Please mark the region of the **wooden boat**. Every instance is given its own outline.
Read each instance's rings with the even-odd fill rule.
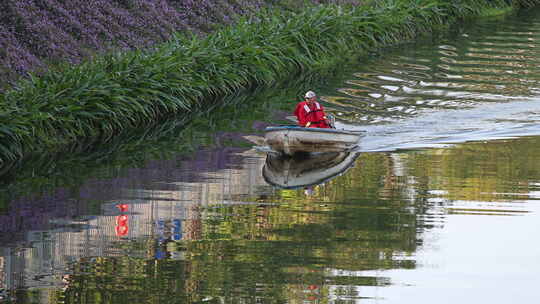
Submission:
[[[318,128],[306,128],[295,126],[280,126],[276,127],[267,127],[265,130],[265,138],[266,144],[273,150],[288,155],[292,155],[299,152],[338,152],[349,151],[357,146],[359,139],[363,133],[362,131],[350,131],[334,129]]]
[[[343,173],[353,165],[360,153],[356,152],[332,152],[328,153],[316,153],[306,154],[301,157],[291,157],[284,155],[268,153],[262,172],[263,177],[268,184],[281,188],[290,189],[313,186],[327,181]]]

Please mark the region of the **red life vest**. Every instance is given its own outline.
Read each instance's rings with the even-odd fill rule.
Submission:
[[[315,101],[310,105],[305,101],[301,101],[297,106],[293,114],[298,118],[298,122],[300,126],[305,127],[308,122],[310,122],[310,128],[331,128],[326,122],[325,116],[324,109],[319,103]]]

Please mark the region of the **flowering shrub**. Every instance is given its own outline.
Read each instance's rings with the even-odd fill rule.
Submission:
[[[32,68],[39,67],[41,63],[39,59],[23,46],[16,37],[12,30],[0,24],[0,73],[5,74],[10,72],[17,73],[23,73],[32,69]]]
[[[72,0],[68,1],[52,0],[3,0],[0,4],[0,80],[13,79],[17,76],[36,71],[51,63],[64,62],[76,63],[94,54],[113,49],[129,49],[144,48],[167,39],[176,31],[203,33],[212,30],[216,25],[231,23],[237,15],[244,15],[262,5],[262,1],[256,0],[249,1],[239,0],[114,0]]]

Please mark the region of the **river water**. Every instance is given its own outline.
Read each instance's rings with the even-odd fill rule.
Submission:
[[[358,151],[313,159],[285,160],[269,157],[244,139],[257,141],[261,128],[275,121],[281,123],[302,88],[265,92],[249,97],[253,102],[225,107],[219,115],[197,117],[186,129],[182,124],[157,130],[167,136],[150,136],[86,155],[37,158],[6,178],[1,190],[0,283],[2,300],[20,303],[506,303],[533,303],[540,299],[536,290],[540,268],[540,248],[533,235],[540,230],[540,84],[540,11],[535,10],[504,18],[493,18],[453,28],[450,33],[385,50],[344,68],[338,75],[309,88],[319,92],[326,108],[340,118],[339,128],[366,130]],[[283,167],[294,173],[284,178]]]

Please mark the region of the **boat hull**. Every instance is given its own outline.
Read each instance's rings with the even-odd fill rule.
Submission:
[[[265,138],[266,144],[273,150],[288,155],[293,155],[297,153],[326,152],[339,152],[348,151],[356,147],[363,132],[357,132],[332,129],[310,128],[305,128],[293,126],[284,126],[282,127],[267,127],[265,133]]]

